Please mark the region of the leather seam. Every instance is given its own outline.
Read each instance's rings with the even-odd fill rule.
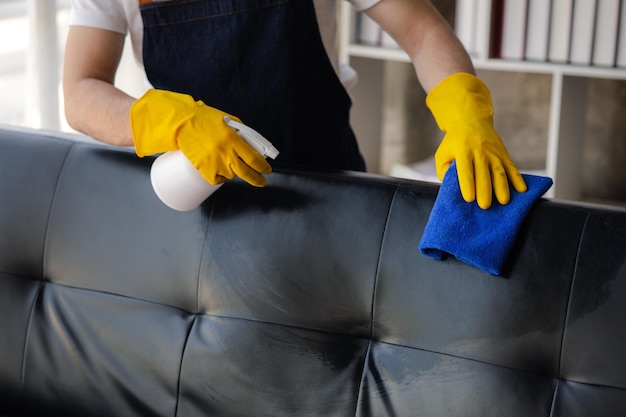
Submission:
[[[196,312],[199,313],[200,311],[201,300],[202,274],[207,246],[210,239],[210,235],[209,231],[212,222],[215,203],[211,201],[210,212],[209,217],[207,221],[207,225],[205,231],[205,235],[203,240],[202,249],[198,270],[197,282],[196,287]]]
[[[186,338],[184,351],[188,343],[189,338],[193,326],[197,320],[198,315],[220,319],[237,320],[270,325],[323,333],[334,334],[338,334],[359,339],[364,339],[363,336],[354,335],[326,330],[274,322],[237,317],[203,313],[199,314],[188,313],[194,316],[194,321]],[[512,371],[522,372],[537,375],[542,375],[541,373],[517,368],[492,362],[482,360],[424,348],[415,346],[409,346],[382,340],[377,343],[428,353],[449,357],[496,367]],[[593,386],[599,386],[626,391],[626,388],[585,383],[585,382],[562,378],[557,376],[552,377],[548,375],[543,375],[551,379],[563,381],[569,381],[581,384]],[[174,309],[185,311],[185,310],[165,304],[159,303],[153,301],[138,299],[117,294],[109,293],[105,293],[114,296],[128,298],[143,302],[151,303]],[[45,283],[41,282],[40,287],[39,294],[44,285],[58,285],[74,289],[104,293],[105,292],[79,288],[56,283]],[[373,342],[371,339],[365,339],[369,341],[365,357],[369,358]],[[363,377],[365,374],[366,360],[363,367]],[[359,385],[359,393],[360,391],[362,385]],[[35,304],[33,302],[33,309]]]
[[[553,395],[550,409],[549,416],[550,417],[551,417],[554,415],[556,403],[556,399],[558,395],[558,391],[560,384],[560,379],[557,379],[556,384]]]
[[[558,370],[557,374],[559,379],[562,379],[563,355],[565,348],[565,339],[567,324],[569,319],[572,297],[574,289],[580,261],[581,250],[584,237],[590,215],[591,214],[587,213],[580,235],[577,249],[572,277],[570,285],[562,330],[561,335],[561,340],[559,352],[558,366]]]
[[[187,314],[196,316],[200,315],[218,319],[235,320],[268,325],[285,327],[293,329],[331,334],[337,334],[358,339],[368,340],[368,351],[370,350],[373,340],[367,337],[336,331],[290,324],[257,319],[224,315],[204,313],[193,313],[179,307],[155,301],[104,291],[78,287],[64,284],[49,282],[40,282],[41,289],[45,285],[56,285],[75,290],[92,292],[109,295],[109,296],[126,298],[135,301],[158,305],[187,313]],[[409,345],[382,340],[376,342],[383,344],[418,351],[455,358],[497,367],[514,371],[525,372],[533,374],[540,374],[529,370],[525,370],[501,364],[446,352],[429,349],[422,347]],[[557,375],[551,378],[570,381],[587,385],[597,385],[578,381],[565,379]],[[611,386],[606,387],[625,390],[626,388]]]
[[[58,191],[59,185],[63,176],[65,167],[70,154],[74,148],[76,144],[71,144],[64,158],[58,173],[53,193],[48,211],[48,216],[46,220],[45,232],[44,236],[43,245],[41,279],[45,281],[45,273],[47,261],[48,250],[48,246],[50,231],[51,220],[53,216],[54,209],[56,200],[58,195]]]
[[[22,359],[20,375],[20,390],[23,391],[25,382],[26,362],[28,343],[32,326],[32,322],[34,314],[35,309],[38,301],[41,295],[44,285],[43,281],[39,281],[38,283],[36,292],[30,309],[28,321],[24,338],[24,343],[22,351]]]
[[[178,375],[177,382],[176,403],[175,405],[174,416],[178,416],[179,407],[180,403],[181,389],[182,374],[183,364],[187,347],[189,343],[190,336],[196,323],[198,315],[195,314],[188,331],[185,340],[181,354],[179,365]]]
[[[382,258],[383,248],[388,228],[389,221],[394,203],[400,187],[396,187],[396,188],[389,204],[387,214],[380,241],[378,257],[376,267],[373,287],[372,292],[372,296],[370,316],[370,340],[373,340],[374,334],[376,308],[376,299],[380,274],[380,267]]]
[[[370,325],[369,340],[366,353],[363,364],[357,395],[357,400],[355,406],[355,416],[357,415],[363,389],[364,381],[366,376],[373,338],[374,338],[375,314],[376,299],[383,248],[386,234],[393,205],[396,199],[397,194],[400,187],[398,186],[395,190],[390,202],[381,237],[379,248],[379,252],[376,267],[372,292],[372,297],[370,315]]]
[[[361,402],[363,390],[364,383],[366,376],[366,370],[368,367],[369,360],[371,353],[372,340],[370,338],[367,348],[365,356],[363,361],[363,365],[357,393],[355,406],[354,407],[354,415],[356,416],[358,415],[359,405]]]
[[[59,184],[63,175],[64,169],[68,158],[75,145],[73,142],[69,147],[64,157],[59,170],[48,210],[43,241],[40,276],[38,285],[29,314],[28,322],[24,338],[24,343],[22,351],[22,360],[20,374],[20,389],[24,390],[26,367],[26,362],[28,346],[35,308],[43,290],[46,279],[45,275],[46,267],[46,261],[48,249],[48,245],[50,226],[54,206],[58,193]]]

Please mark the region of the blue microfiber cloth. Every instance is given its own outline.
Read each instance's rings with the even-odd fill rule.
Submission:
[[[519,193],[511,188],[510,202],[506,205],[499,204],[496,199],[488,210],[481,209],[476,202],[468,203],[463,200],[460,190],[456,166],[454,161],[446,172],[419,246],[420,251],[425,255],[439,260],[443,259],[445,254],[453,255],[459,260],[493,275],[499,275],[523,221],[532,207],[552,185],[553,181],[550,177],[522,174],[528,189],[525,193]]]

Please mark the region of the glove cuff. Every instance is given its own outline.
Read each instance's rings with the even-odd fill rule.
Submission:
[[[154,89],[149,89],[142,97],[135,101],[131,107],[129,116],[132,136],[136,154],[141,157],[178,149],[176,134],[177,128],[187,116],[196,106],[193,98],[189,95]]]
[[[458,72],[445,78],[430,91],[426,98],[426,105],[431,111],[440,129],[445,132],[452,126],[456,124],[462,124],[487,123],[493,127],[493,107],[489,90],[482,80],[470,73]]]

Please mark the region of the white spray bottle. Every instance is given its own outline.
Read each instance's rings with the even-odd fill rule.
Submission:
[[[175,150],[163,154],[156,158],[151,168],[151,181],[154,191],[161,201],[174,210],[183,211],[189,211],[195,209],[223,184],[213,185],[208,183],[180,150]],[[251,128],[241,123],[234,121],[225,115],[224,122],[231,127],[252,147],[264,157],[274,159],[278,156],[279,152],[267,139]]]

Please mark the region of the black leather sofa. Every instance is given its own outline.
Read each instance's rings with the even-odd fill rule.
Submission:
[[[225,185],[197,210],[183,213],[170,210],[156,198],[149,183],[150,158],[139,159],[131,151],[78,141],[51,133],[0,128],[0,416],[259,416],[593,417],[626,415],[626,210],[541,199],[524,222],[502,277],[491,276],[453,259],[438,261],[420,255],[418,245],[437,193],[436,185],[361,174],[273,172],[265,189],[256,189],[236,180]]]

